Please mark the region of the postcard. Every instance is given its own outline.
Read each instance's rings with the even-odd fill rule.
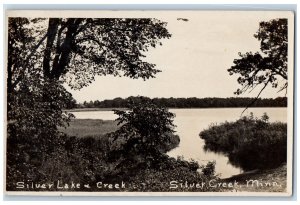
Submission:
[[[293,99],[294,47],[294,13],[290,11],[112,11],[7,10],[6,14],[5,59],[6,78],[5,155],[5,176],[4,181],[5,195],[102,196],[291,196],[293,183]]]

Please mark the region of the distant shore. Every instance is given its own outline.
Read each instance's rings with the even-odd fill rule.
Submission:
[[[105,111],[122,110],[127,110],[127,108],[76,108],[72,109],[66,109],[62,111],[73,112],[84,112],[101,111]],[[168,109],[201,109],[224,109],[228,108],[233,109],[237,109],[246,108],[244,107],[189,107],[185,108],[179,107],[169,107]],[[247,109],[256,108],[288,108],[286,107],[251,107]]]
[[[81,112],[98,111],[105,111],[122,110],[126,110],[129,108],[76,108],[72,109],[65,109],[62,111],[73,112]],[[189,107],[185,108],[179,107],[170,107],[167,109],[224,109],[228,108],[233,109],[237,109],[246,108],[244,107]],[[256,108],[288,108],[286,107],[273,107],[269,106],[271,107],[251,107],[247,109]]]

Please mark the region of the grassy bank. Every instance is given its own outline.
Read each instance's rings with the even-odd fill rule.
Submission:
[[[96,137],[100,137],[108,133],[116,131],[118,128],[117,122],[112,120],[91,119],[74,119],[70,122],[70,126],[66,128],[59,128],[60,131],[63,132],[69,136],[84,137],[89,137],[87,136]]]
[[[74,136],[80,138],[92,138],[97,140],[108,141],[109,135],[109,134],[118,130],[120,126],[118,125],[116,121],[111,120],[91,119],[74,119],[69,123],[69,127],[65,128],[60,127],[59,130],[60,131],[69,136]],[[174,134],[171,138],[170,136],[170,141],[166,141],[163,146],[160,147],[160,150],[163,150],[163,152],[166,152],[177,147],[180,141],[179,136],[175,135]],[[120,140],[115,142],[118,144],[122,143],[122,140]]]
[[[220,191],[254,192],[286,192],[287,172],[286,168],[287,150],[287,124],[278,122],[272,123],[268,122],[269,118],[265,113],[260,119],[250,114],[250,116],[245,116],[234,122],[223,122],[225,123],[211,125],[208,129],[204,130],[200,133],[200,137],[205,140],[205,149],[215,152],[227,155],[230,163],[242,168],[245,172],[241,174],[233,176],[227,179],[222,179],[221,182],[225,184],[233,184],[233,187],[222,187]]]
[[[87,190],[84,186],[79,189],[61,189],[58,191],[90,191],[94,192],[105,191],[193,191],[217,191],[217,189],[206,186],[200,189],[193,187],[178,187],[175,189],[170,189],[170,182],[176,180],[180,181],[199,182],[205,182],[207,185],[209,180],[216,179],[214,172],[210,171],[213,167],[205,165],[201,167],[195,162],[172,158],[165,154],[169,150],[175,148],[179,143],[179,137],[172,134],[164,146],[160,147],[155,155],[137,155],[130,150],[126,151],[122,147],[126,141],[122,137],[115,139],[113,133],[107,133],[119,128],[114,121],[93,120],[87,119],[74,119],[67,129],[60,128],[60,131],[65,132],[60,136],[52,138],[51,147],[55,147],[54,152],[41,153],[38,149],[41,154],[33,153],[31,149],[23,150],[21,155],[22,159],[17,160],[25,162],[26,170],[15,172],[21,168],[13,166],[8,168],[9,174],[7,190],[13,190],[17,191],[15,182],[24,180],[49,184],[54,183],[55,185],[50,191],[57,191],[56,186],[57,179],[63,183],[76,182],[80,184],[89,184],[91,187]],[[115,184],[122,181],[127,184],[125,189],[100,189],[95,185],[99,182]],[[19,145],[20,148],[24,147],[24,141],[16,142],[10,137],[9,144]],[[29,139],[26,146],[30,148],[34,142]],[[31,187],[27,187],[23,191],[32,191]],[[9,156],[9,159],[15,160],[17,156]],[[37,191],[47,191],[47,189],[38,188]],[[18,164],[12,162],[11,164],[18,165]],[[206,170],[202,173],[198,171]],[[35,164],[31,163],[35,160]]]
[[[228,156],[230,163],[240,167],[246,171],[258,169],[266,169],[275,168],[286,162],[287,154],[287,124],[278,122],[272,123],[268,123],[268,116],[265,114],[261,119],[255,118],[252,115],[243,117],[235,122],[225,122],[217,125],[213,125],[200,133],[200,137],[205,140],[205,149],[216,152],[222,153]]]

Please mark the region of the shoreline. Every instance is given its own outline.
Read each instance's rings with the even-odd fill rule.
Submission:
[[[227,183],[234,181],[238,182],[241,186],[237,187],[234,187],[235,190],[239,192],[243,191],[266,192],[286,192],[287,184],[287,165],[284,163],[278,167],[262,170],[264,169],[259,169],[246,172],[223,179],[222,178],[220,182]],[[251,186],[247,186],[249,182],[251,182]],[[276,187],[272,185],[276,183]],[[253,186],[256,184],[258,186]],[[225,188],[224,191],[226,190]]]

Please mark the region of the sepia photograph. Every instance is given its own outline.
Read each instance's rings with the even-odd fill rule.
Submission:
[[[292,196],[294,86],[294,13],[290,11],[94,11],[7,10],[6,15],[5,42],[6,88],[5,123],[6,127],[5,146],[5,195],[100,196]]]

